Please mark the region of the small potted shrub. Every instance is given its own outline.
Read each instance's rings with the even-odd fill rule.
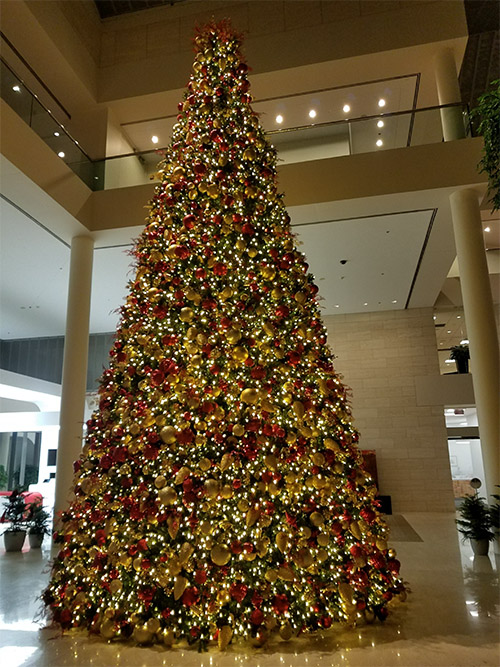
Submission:
[[[23,546],[26,535],[26,521],[25,517],[26,511],[26,504],[24,498],[18,490],[14,490],[7,498],[5,504],[5,510],[1,519],[1,523],[8,523],[9,525],[3,533],[5,550],[8,552],[13,551],[21,551]]]
[[[490,541],[494,538],[489,507],[484,499],[478,495],[477,491],[472,495],[466,495],[463,499],[458,511],[459,511],[461,518],[456,520],[459,532],[463,535],[463,541],[469,538],[472,549],[475,555],[487,555]]]
[[[50,513],[44,509],[40,502],[34,502],[29,506],[28,519],[28,526],[29,524],[28,535],[30,548],[40,548],[42,544],[44,536],[51,534],[50,523]]]
[[[450,348],[450,359],[454,359],[458,373],[469,373],[469,361],[470,357],[468,345],[461,344]]]

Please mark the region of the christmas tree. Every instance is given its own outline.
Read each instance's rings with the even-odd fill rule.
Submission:
[[[161,182],[151,203],[146,226],[135,247],[137,266],[122,313],[108,369],[104,372],[99,389],[99,407],[87,424],[88,432],[80,460],[75,465],[74,501],[63,515],[56,540],[62,544],[43,598],[54,620],[64,628],[87,628],[107,638],[131,638],[142,644],[160,640],[168,645],[183,638],[203,646],[216,640],[223,649],[233,637],[252,637],[260,645],[274,629],[284,638],[343,622],[384,619],[389,601],[405,596],[394,551],[387,547],[387,529],[376,508],[375,487],[363,468],[344,387],[334,370],[316,297],[318,292],[303,255],[297,251],[288,216],[276,184],[276,155],[251,107],[246,65],[240,53],[240,39],[225,22],[208,26],[196,35],[193,71],[158,176]]]

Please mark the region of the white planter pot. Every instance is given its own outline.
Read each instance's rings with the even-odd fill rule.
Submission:
[[[21,551],[25,540],[26,534],[26,530],[21,530],[19,531],[6,531],[4,534],[4,543],[6,552]]]
[[[478,540],[470,539],[471,546],[473,551],[475,555],[484,556],[488,555],[489,545],[489,541],[486,539],[482,539]]]

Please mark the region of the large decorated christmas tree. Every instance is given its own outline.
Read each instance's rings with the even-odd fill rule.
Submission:
[[[183,639],[203,645],[216,640],[223,649],[232,637],[252,637],[261,644],[274,629],[285,639],[339,622],[353,623],[387,616],[387,603],[405,595],[395,554],[386,544],[387,528],[376,508],[375,486],[363,468],[344,387],[334,370],[316,298],[318,292],[303,255],[297,251],[288,216],[276,185],[276,155],[251,107],[246,66],[239,51],[240,40],[225,23],[210,25],[197,34],[193,70],[168,150],[157,174],[161,182],[151,203],[146,226],[135,247],[136,272],[123,307],[110,362],[100,382],[99,407],[87,424],[88,432],[80,460],[75,464],[74,499],[62,518],[56,539],[61,545],[44,598],[54,620],[64,628],[87,628],[107,638],[132,638],[141,644],[159,640],[168,644]]]

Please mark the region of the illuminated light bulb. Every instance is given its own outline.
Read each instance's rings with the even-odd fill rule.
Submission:
[[[386,104],[386,100],[384,98],[380,98],[378,102],[378,106],[382,108],[383,106],[384,108]]]
[[[152,143],[157,144],[159,143],[159,139],[158,136],[154,135],[151,138]]]
[[[384,127],[384,122],[383,120],[379,120],[377,123],[377,127],[381,128]]]
[[[490,232],[491,230],[489,226],[488,226],[484,228],[485,233],[486,232]]]
[[[20,86],[16,84],[12,88],[13,91],[17,92],[21,92],[21,90]]]
[[[348,113],[351,109],[350,105],[346,104],[343,107],[343,111],[344,113]]]
[[[308,114],[311,119],[315,118],[317,115],[317,113],[315,109],[311,109]]]
[[[58,154],[58,155],[60,158],[64,158],[65,157],[65,153],[63,151],[59,151]]]
[[[280,114],[278,114],[275,119],[276,123],[280,124],[282,123],[284,119],[282,115]]]
[[[383,145],[383,143],[382,139],[378,139],[376,142],[376,145],[379,147]]]

